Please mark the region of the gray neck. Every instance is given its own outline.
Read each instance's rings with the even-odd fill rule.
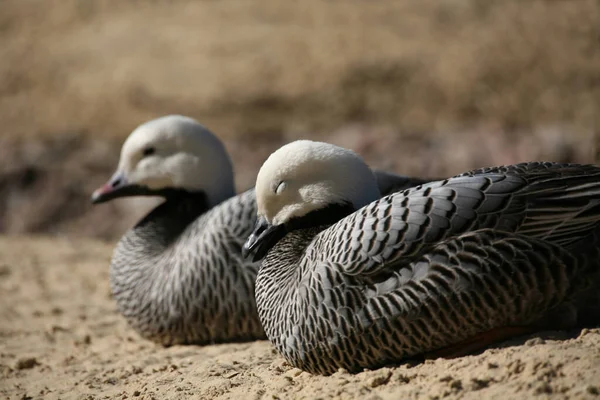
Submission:
[[[136,242],[136,246],[128,250],[139,252],[141,256],[146,255],[160,255],[176,241],[190,224],[194,221],[201,215],[210,209],[206,195],[202,192],[197,192],[193,193],[184,191],[178,191],[166,197],[165,202],[158,206],[145,217],[136,224],[134,228],[125,235],[124,240],[132,240]]]
[[[183,280],[181,267],[190,256],[183,249],[187,248],[192,236],[186,234],[188,228],[197,218],[208,210],[204,194],[181,191],[173,195],[167,197],[166,201],[153,210],[122,238],[115,250],[111,263],[110,279],[113,295],[117,302],[119,309],[133,327],[145,337],[162,342],[172,341],[169,331],[176,328],[170,327],[163,332],[157,316],[168,314],[171,307],[179,305],[182,294],[178,289],[178,283]]]
[[[267,334],[275,335],[278,328],[272,324],[279,320],[273,317],[283,309],[284,305],[299,304],[296,299],[298,295],[298,286],[303,280],[306,268],[301,261],[303,257],[310,258],[310,254],[305,254],[307,248],[311,243],[316,235],[328,226],[321,226],[294,230],[288,233],[268,252],[263,260],[257,277],[255,294],[258,307],[259,316]],[[299,312],[293,305],[291,313],[286,321],[292,326],[296,323],[299,316],[294,310]]]

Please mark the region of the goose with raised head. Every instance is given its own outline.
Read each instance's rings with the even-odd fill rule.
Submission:
[[[123,145],[117,170],[110,180],[92,195],[92,203],[100,203],[124,196],[161,196],[165,200],[127,232],[117,245],[111,261],[110,272],[111,289],[119,310],[133,328],[145,338],[167,345],[180,344],[199,344],[260,339],[266,337],[257,315],[254,297],[255,279],[259,264],[243,260],[241,253],[242,244],[251,232],[256,220],[256,207],[254,189],[235,195],[233,167],[224,145],[214,134],[193,119],[183,116],[171,115],[143,123],[132,132]],[[419,183],[418,179],[386,174],[382,182],[390,190]]]
[[[253,190],[236,196],[232,163],[222,142],[207,129],[191,118],[171,115],[146,122],[135,129],[123,144],[117,171],[107,183],[92,194],[92,203],[99,203],[125,196],[161,196],[165,200],[126,233],[115,248],[110,267],[110,285],[119,310],[134,329],[143,337],[165,345],[251,340],[265,337],[257,316],[253,291],[258,264],[242,260],[241,247],[255,220],[256,209]]]
[[[378,187],[367,165],[354,152],[328,144],[308,141],[296,141],[280,148],[265,161],[256,179],[258,218],[256,228],[243,247],[245,256],[263,260],[256,281],[256,298],[259,316],[268,338],[291,365],[312,373],[330,374],[341,368],[353,371],[389,365],[426,353],[460,353],[462,349],[474,349],[497,340],[550,327],[570,327],[599,312],[600,250],[600,166],[535,162],[473,171],[448,179],[422,185],[380,198]]]

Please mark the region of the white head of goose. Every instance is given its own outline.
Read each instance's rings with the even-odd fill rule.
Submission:
[[[170,115],[146,122],[135,129],[123,144],[118,169],[107,183],[93,193],[92,203],[100,203],[119,197],[145,195],[155,195],[167,197],[181,191],[190,193],[201,192],[206,196],[207,206],[211,207],[235,195],[233,172],[231,161],[221,141],[207,129],[191,118],[175,115]]]
[[[377,183],[372,172],[360,157],[349,150],[319,142],[300,140],[284,146],[272,154],[263,165],[258,174],[255,188],[259,207],[257,224],[254,234],[246,243],[245,252],[254,252],[254,259],[260,259],[268,248],[280,239],[286,231],[296,226],[329,225],[365,205],[381,197]]]
[[[92,202],[99,203],[125,196],[162,196],[166,200],[145,217],[120,240],[112,258],[110,274],[112,292],[120,311],[128,321],[143,337],[166,345],[192,343],[198,344],[264,338],[264,333],[257,316],[254,298],[254,281],[259,265],[242,260],[241,247],[254,225],[256,209],[253,190],[234,197],[234,182],[231,162],[224,146],[216,136],[193,119],[181,116],[167,116],[144,123],[133,131],[123,145],[118,168],[111,180],[92,194]]]
[[[569,326],[599,317],[600,277],[600,166],[533,162],[471,171],[445,180],[422,185],[378,199],[374,179],[365,163],[352,153],[329,144],[301,141],[286,145],[267,158],[258,175],[256,187],[258,224],[244,246],[244,255],[264,258],[255,283],[258,313],[268,338],[292,365],[312,373],[329,374],[341,368],[354,371],[397,363],[414,356],[460,354],[508,337],[547,328]]]

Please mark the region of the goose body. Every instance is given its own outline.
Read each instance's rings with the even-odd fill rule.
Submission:
[[[112,257],[110,269],[111,289],[119,310],[135,330],[145,338],[165,345],[182,344],[201,344],[262,339],[265,335],[257,314],[254,291],[259,263],[245,260],[240,252],[256,221],[256,205],[254,189],[235,195],[232,165],[226,150],[217,137],[193,119],[181,116],[166,116],[143,124],[134,130],[124,143],[118,168],[109,182],[95,192],[91,201],[98,203],[124,196],[161,196],[165,200],[127,232],[119,242]],[[414,185],[421,180],[382,173],[382,184],[390,190]]]
[[[585,165],[545,163],[529,163],[476,170],[445,180],[426,184],[378,199],[363,162],[325,143],[300,141],[288,144],[270,156],[259,172],[256,187],[259,218],[254,232],[244,246],[244,252],[264,259],[257,277],[256,298],[259,316],[268,338],[291,364],[312,373],[330,374],[341,368],[354,371],[396,363],[413,356],[454,345],[486,332],[505,327],[570,326],[600,316],[600,167]],[[340,157],[346,166],[336,170]],[[320,195],[306,193],[326,188]],[[319,169],[309,166],[323,162]]]
[[[133,328],[146,338],[165,345],[180,344],[201,344],[262,339],[265,335],[257,315],[254,297],[254,287],[258,266],[241,258],[241,247],[245,238],[251,233],[256,211],[253,190],[226,200],[213,208],[208,208],[200,196],[185,194],[178,198],[169,199],[151,212],[122,238],[115,249],[110,268],[110,280],[112,292],[120,310]]]

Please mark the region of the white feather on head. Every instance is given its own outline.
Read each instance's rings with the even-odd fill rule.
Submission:
[[[118,171],[123,174],[128,183],[146,186],[152,189],[177,188],[192,191],[205,191],[210,205],[214,205],[234,195],[235,193],[232,162],[222,142],[211,132],[192,118],[178,115],[170,115],[149,121],[137,127],[128,137],[122,147]],[[152,154],[143,155],[146,150]]]
[[[359,156],[350,150],[326,143],[307,140],[299,140],[285,145],[270,155],[261,168],[257,176],[256,187],[258,214],[266,219],[272,225],[282,224],[295,217],[301,217],[312,211],[324,208],[333,204],[351,203],[357,209],[379,198],[380,194],[376,180],[371,170]]]

